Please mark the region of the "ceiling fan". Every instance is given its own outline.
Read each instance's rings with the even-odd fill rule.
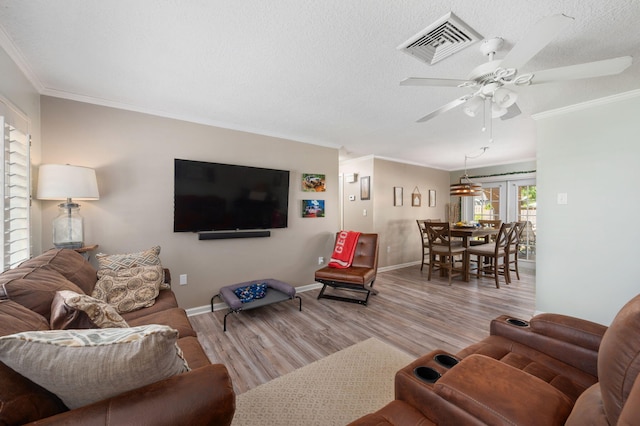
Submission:
[[[486,117],[491,110],[491,117],[505,119],[518,115],[520,111],[516,104],[517,92],[511,89],[522,86],[619,74],[632,64],[632,58],[627,56],[521,74],[519,70],[568,26],[575,20],[561,13],[541,19],[530,31],[524,39],[518,43],[500,61],[493,58],[503,45],[503,38],[495,38],[484,40],[481,46],[481,52],[488,57],[488,62],[474,68],[466,79],[428,78],[407,78],[399,83],[403,86],[438,86],[468,88],[473,91],[446,104],[416,121],[424,122],[452,109],[462,105],[465,113],[472,117],[484,112]],[[410,40],[414,45],[416,40]]]

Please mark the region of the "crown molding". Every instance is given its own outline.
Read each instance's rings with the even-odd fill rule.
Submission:
[[[23,74],[34,87],[38,93],[42,94],[44,90],[44,86],[33,70],[24,56],[4,29],[0,25],[0,47],[2,47],[8,55],[17,66]]]
[[[640,97],[640,89],[630,91],[605,97],[576,104],[560,108],[542,112],[531,115],[532,118],[536,121],[552,117],[559,116],[569,113],[580,111],[621,101],[638,97]]]

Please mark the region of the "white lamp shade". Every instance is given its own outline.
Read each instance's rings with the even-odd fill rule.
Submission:
[[[471,117],[475,117],[483,106],[484,102],[480,97],[474,96],[466,102],[463,106],[463,112],[467,115]]]
[[[516,102],[517,98],[517,93],[501,87],[497,89],[494,93],[493,98],[496,104],[503,108],[508,108]]]
[[[492,118],[497,118],[501,117],[507,113],[509,111],[505,108],[503,108],[498,105],[494,103],[492,105]]]
[[[95,170],[87,167],[68,165],[46,164],[40,166],[39,170],[37,198],[43,200],[62,200],[70,198],[82,200],[99,200],[99,195]]]

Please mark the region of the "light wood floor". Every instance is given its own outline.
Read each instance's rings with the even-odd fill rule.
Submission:
[[[438,348],[454,353],[488,335],[490,320],[502,314],[508,314],[528,320],[535,310],[535,277],[521,271],[521,281],[514,278],[511,285],[505,285],[501,279],[501,289],[496,288],[492,278],[473,278],[467,283],[455,278],[450,288],[445,278],[435,277],[427,282],[427,269],[421,272],[419,265],[406,268],[379,273],[374,286],[380,293],[370,297],[368,306],[325,299],[317,300],[319,289],[298,293],[302,299],[302,313],[298,309],[298,301],[288,301],[227,316],[227,333],[221,329],[225,310],[194,316],[190,319],[211,362],[225,364],[230,372],[236,393],[239,394],[368,338],[375,337],[416,357]]]

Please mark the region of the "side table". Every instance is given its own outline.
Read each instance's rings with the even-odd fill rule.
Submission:
[[[74,249],[74,251],[81,254],[87,261],[88,259],[89,261],[91,252],[97,249],[99,247],[98,243],[93,245],[80,247],[80,248]]]

